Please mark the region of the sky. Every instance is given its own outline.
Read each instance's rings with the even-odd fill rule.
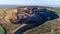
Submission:
[[[0,0],[0,4],[9,5],[36,5],[47,6],[60,6],[60,0]]]

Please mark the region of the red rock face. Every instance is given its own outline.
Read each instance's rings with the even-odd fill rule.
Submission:
[[[13,22],[17,22],[17,19],[15,18],[10,18],[10,21]]]
[[[21,19],[26,19],[29,16],[31,17],[34,16],[34,14],[33,11],[32,11],[33,7],[22,7],[17,9],[17,11],[12,11],[12,12],[17,14],[20,13],[21,15],[19,15],[19,17],[16,18],[10,18],[10,20],[12,23],[15,23],[18,22],[19,20],[21,20]],[[36,7],[37,8],[37,10],[40,10],[41,8],[39,7],[39,9],[38,9],[38,7]],[[21,14],[22,13],[22,14]],[[17,16],[17,15],[16,16]]]
[[[55,13],[51,11],[48,10],[48,12],[46,8],[36,7],[32,7],[34,6],[30,7],[22,7],[18,8],[16,12],[13,13],[16,13],[17,18],[14,18],[14,17],[9,20],[13,23],[17,23],[20,22],[21,23],[20,19],[21,20],[23,21],[21,22],[26,22],[30,20],[30,22],[34,22],[33,21],[37,22],[41,22],[42,21],[43,23],[44,20],[42,19],[48,20],[46,21],[51,20],[55,18],[54,16],[52,18],[51,15],[56,15],[55,14]],[[36,19],[36,20],[35,21],[35,19]]]
[[[16,13],[18,12],[17,9],[12,9],[14,10],[6,10],[5,12],[7,13],[6,18],[7,16],[10,21],[11,22],[16,22],[17,20]]]
[[[32,11],[28,9],[33,9],[29,7],[22,7],[22,8],[18,8],[17,10],[10,10],[12,13],[16,13],[17,14],[17,13],[21,13],[21,12],[27,13],[27,15],[30,14],[32,15]],[[18,17],[16,18],[15,17],[10,18],[9,20],[11,21],[11,23],[14,23],[20,20],[20,19],[18,19]],[[25,14],[20,17],[23,19],[27,18],[27,16],[25,16]],[[16,15],[17,16],[17,15]]]

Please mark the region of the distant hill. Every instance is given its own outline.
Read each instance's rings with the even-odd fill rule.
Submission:
[[[56,9],[60,10],[60,7],[53,7]]]
[[[0,5],[0,8],[16,8],[24,5]],[[42,7],[46,7],[58,9],[60,10],[60,7],[55,7],[43,6],[39,6]]]
[[[20,6],[21,5],[0,5],[0,8],[16,8]]]

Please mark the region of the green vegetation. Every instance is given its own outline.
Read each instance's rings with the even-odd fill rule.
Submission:
[[[0,10],[9,10],[16,9],[18,8],[0,8]]]
[[[0,34],[3,34],[4,33],[4,29],[0,26]]]
[[[54,12],[60,12],[60,10],[56,9],[54,9]]]
[[[53,34],[60,34],[60,32],[56,32]]]
[[[60,34],[60,32],[54,31],[56,32],[49,32],[45,34]]]

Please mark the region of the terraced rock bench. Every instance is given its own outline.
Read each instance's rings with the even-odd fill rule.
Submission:
[[[21,34],[25,32],[25,31],[38,26],[46,22],[47,21],[53,20],[58,18],[59,17],[55,12],[48,10],[45,8],[40,7],[36,6],[29,6],[25,7],[21,7],[17,9],[12,10],[0,11],[0,16],[1,14],[0,19],[0,25],[4,28],[5,32],[5,34]],[[1,13],[2,12],[4,13]]]

